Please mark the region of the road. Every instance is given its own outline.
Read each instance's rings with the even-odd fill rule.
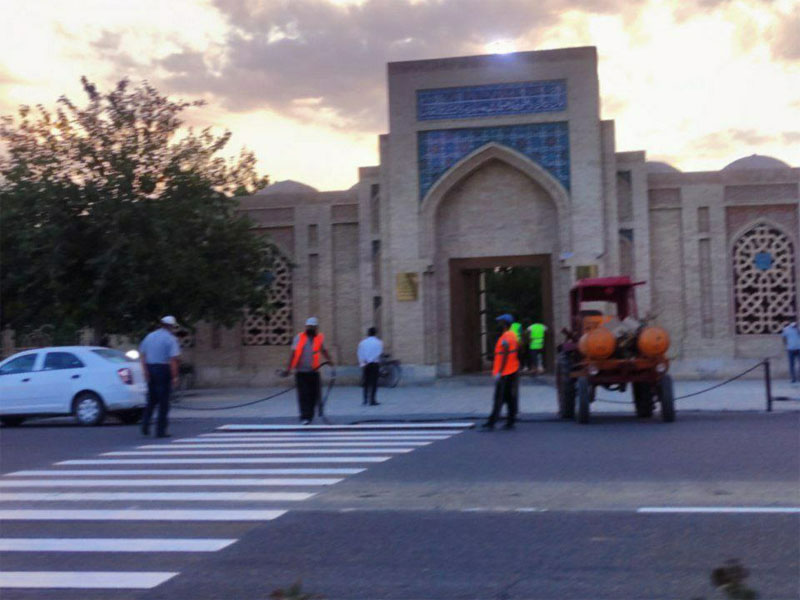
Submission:
[[[495,598],[499,599],[602,598],[713,598],[710,571],[732,557],[752,571],[748,582],[764,599],[800,597],[800,414],[708,413],[680,414],[677,423],[639,422],[627,415],[603,415],[588,427],[543,418],[520,423],[515,431],[425,428],[286,431],[219,429],[231,420],[191,419],[175,421],[170,440],[142,439],[135,427],[82,428],[48,424],[0,431],[0,564],[3,599],[262,598],[301,579],[304,591],[332,599]]]

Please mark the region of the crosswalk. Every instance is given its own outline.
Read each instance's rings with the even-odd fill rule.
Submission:
[[[472,427],[472,422],[431,424],[319,425],[312,426],[229,424],[210,432],[165,443],[147,443],[130,449],[105,452],[94,458],[65,460],[44,469],[21,470],[0,476],[0,589],[41,589],[48,599],[55,590],[86,589],[124,590],[151,589],[173,578],[195,557],[226,549],[256,524],[279,518],[299,503],[372,466],[441,441]]]

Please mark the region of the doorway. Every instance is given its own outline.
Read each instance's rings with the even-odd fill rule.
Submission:
[[[453,374],[481,372],[490,369],[494,345],[499,335],[495,318],[504,313],[511,313],[517,321],[527,324],[531,322],[541,322],[548,326],[548,331],[552,333],[552,292],[550,255],[530,255],[528,256],[492,257],[450,260],[452,366]],[[546,336],[545,366],[549,371],[552,361],[552,334]]]

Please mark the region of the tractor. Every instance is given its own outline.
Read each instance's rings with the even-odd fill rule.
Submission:
[[[637,418],[651,418],[657,403],[660,407],[661,418],[665,423],[675,421],[673,382],[669,374],[669,361],[665,356],[671,342],[667,331],[651,322],[652,318],[638,319],[634,288],[645,282],[632,282],[628,276],[614,277],[588,278],[579,280],[570,291],[570,327],[562,330],[566,340],[559,345],[556,366],[556,381],[558,394],[559,416],[564,419],[574,419],[583,425],[590,421],[590,407],[600,386],[612,391],[624,392],[630,384]]]

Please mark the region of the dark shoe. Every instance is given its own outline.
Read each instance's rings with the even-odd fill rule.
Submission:
[[[372,406],[376,406],[381,404],[378,402],[371,402],[370,405]]]
[[[302,425],[309,425],[311,424],[311,420],[310,420],[307,419],[302,421]]]
[[[514,429],[514,424],[512,423],[506,423],[503,427],[504,430],[510,430]]]
[[[483,429],[489,431],[494,429],[494,423],[488,422],[481,424],[481,429]]]
[[[164,432],[165,433],[160,433],[155,436],[155,437],[160,438],[167,438],[172,437],[171,434]]]
[[[147,428],[141,428],[141,434],[146,437],[148,437],[150,434],[149,429]]]

